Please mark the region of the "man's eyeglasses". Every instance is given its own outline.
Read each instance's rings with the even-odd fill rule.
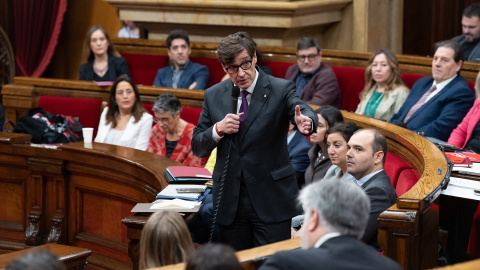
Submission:
[[[244,70],[248,70],[252,65],[252,60],[250,60],[245,62],[240,65],[232,65],[228,67],[225,68],[225,69],[228,73],[233,74],[237,73],[239,68],[242,68]]]
[[[307,57],[309,61],[313,61],[319,54],[302,55],[300,55],[296,54],[298,55],[297,56],[298,60],[302,61],[306,61],[305,60]]]

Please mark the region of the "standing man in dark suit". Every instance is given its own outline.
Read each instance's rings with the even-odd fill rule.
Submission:
[[[287,146],[288,121],[295,122],[300,132],[308,136],[316,129],[318,118],[312,109],[301,101],[295,93],[295,86],[292,82],[266,75],[262,70],[256,68],[255,44],[249,35],[242,31],[224,38],[220,43],[216,55],[230,78],[213,86],[205,91],[203,109],[197,126],[194,130],[192,148],[196,156],[205,157],[217,146],[217,159],[213,174],[213,197],[216,220],[220,227],[222,241],[233,246],[237,251],[290,238],[290,219],[298,213],[295,202],[298,190],[294,169],[290,162]],[[240,98],[232,100],[232,91],[235,85],[242,90]]]
[[[374,129],[362,129],[354,133],[348,142],[347,163],[347,171],[357,179],[357,184],[366,192],[370,199],[371,206],[369,219],[362,240],[366,243],[380,250],[377,240],[378,228],[377,221],[380,214],[391,206],[396,203],[397,197],[395,190],[391,183],[390,178],[383,170],[387,152],[387,141],[383,134]]]
[[[432,63],[432,76],[419,79],[414,85],[404,104],[396,114],[391,118],[390,122],[406,128],[413,131],[422,133],[424,136],[433,137],[445,141],[447,141],[451,133],[463,119],[474,103],[474,96],[465,79],[459,74],[463,63],[463,50],[458,42],[451,40],[446,40],[435,44],[435,51]]]
[[[175,88],[195,89],[199,89],[203,90],[206,89],[209,78],[209,71],[206,66],[190,61],[189,57],[191,53],[190,43],[188,34],[185,30],[178,29],[170,32],[167,38],[166,43],[170,60],[174,63],[172,65],[159,69],[154,80],[153,86],[159,86]]]
[[[302,230],[302,249],[278,252],[266,260],[259,270],[288,269],[304,270],[317,269],[333,269],[337,270],[364,269],[387,269],[392,270],[401,269],[399,265],[387,257],[379,255],[377,251],[359,240],[367,224],[370,206],[369,198],[355,183],[348,181],[340,181],[336,179],[324,179],[306,186],[302,191],[299,198],[306,216]]]
[[[296,83],[296,91],[301,100],[308,104],[321,105],[331,105],[339,109],[341,104],[340,97],[340,90],[336,76],[332,68],[326,64],[322,62],[322,52],[318,42],[315,38],[305,37],[298,42],[297,49],[297,63],[288,68],[285,78]]]
[[[288,132],[287,143],[290,160],[296,172],[296,176],[299,189],[305,184],[305,179],[304,175],[306,170],[310,164],[310,159],[308,155],[308,152],[312,146],[312,143],[303,135],[296,129],[295,125],[290,123]]]

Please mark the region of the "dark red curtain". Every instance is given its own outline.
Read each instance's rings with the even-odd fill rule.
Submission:
[[[13,0],[15,32],[16,76],[28,76],[37,77],[41,76],[50,62],[57,44],[58,38],[60,33],[64,15],[67,7],[67,0]]]

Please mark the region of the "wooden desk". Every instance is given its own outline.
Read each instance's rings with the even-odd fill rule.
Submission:
[[[66,269],[70,269],[75,270],[85,269],[87,265],[86,258],[91,255],[91,251],[87,249],[77,247],[55,244],[51,243],[49,244],[18,251],[0,255],[0,269],[5,269],[10,261],[11,261],[34,250],[43,249],[48,249],[54,254],[59,257],[59,260],[64,263]]]
[[[157,193],[168,184],[163,174],[167,166],[182,165],[178,162],[155,154],[130,148],[97,143],[86,145],[82,142],[66,144],[57,149],[33,147],[29,144],[30,135],[5,133],[0,133],[0,187],[6,195],[0,197],[0,253],[22,250],[28,247],[49,243],[60,243],[90,249],[93,253],[88,259],[89,265],[111,269],[131,269],[132,264],[127,254],[128,242],[126,227],[122,225],[121,220],[130,215],[130,211],[136,203],[153,201]]]

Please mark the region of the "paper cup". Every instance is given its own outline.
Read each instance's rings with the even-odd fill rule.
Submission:
[[[84,143],[92,143],[93,129],[94,128],[83,128],[82,131],[83,133]]]

